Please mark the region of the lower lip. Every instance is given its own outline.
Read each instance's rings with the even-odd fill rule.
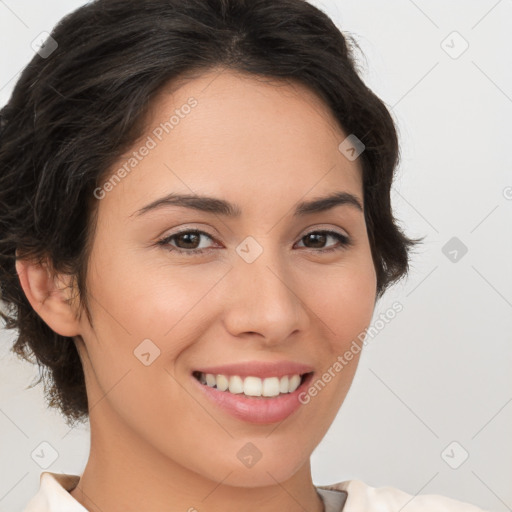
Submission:
[[[226,412],[239,419],[249,422],[259,424],[266,424],[282,421],[288,417],[298,409],[303,404],[299,401],[298,397],[307,387],[313,376],[313,373],[308,373],[299,387],[293,392],[272,397],[254,398],[248,397],[243,394],[234,394],[227,391],[221,391],[201,383],[192,375],[191,377],[200,388],[206,397],[222,408]]]

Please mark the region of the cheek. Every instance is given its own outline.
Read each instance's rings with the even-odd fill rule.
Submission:
[[[326,268],[321,272],[316,272],[314,281],[303,284],[303,292],[304,301],[310,310],[310,314],[319,319],[318,325],[322,327],[325,339],[329,341],[333,350],[340,351],[348,343],[366,329],[371,320],[375,308],[376,288],[376,275],[372,261],[363,255],[356,265],[348,261]]]
[[[186,314],[194,303],[191,293],[186,291],[186,284],[174,281],[172,286],[166,286],[163,281],[146,272],[123,273],[123,265],[111,267],[103,266],[102,279],[91,278],[88,287],[92,296],[91,309],[94,325],[86,330],[88,356],[90,363],[91,384],[87,392],[92,392],[91,403],[98,404],[97,415],[111,415],[112,411],[141,433],[154,435],[153,429],[164,429],[176,424],[177,418],[187,417],[187,407],[192,406],[174,376],[174,361],[189,343],[195,333]],[[110,416],[112,423],[117,420]]]
[[[180,328],[183,320],[194,314],[203,305],[202,300],[229,269],[226,265],[195,265],[183,259],[178,260],[166,255],[158,249],[145,251],[117,251],[103,244],[91,261],[91,269],[98,269],[97,273],[92,272],[88,284],[88,288],[96,299],[92,304],[110,336],[117,333],[123,337],[129,336],[133,342],[147,338],[157,340],[162,344]]]
[[[151,431],[144,418],[153,417],[155,428],[162,425],[174,425],[178,418],[188,418],[194,406],[188,394],[183,391],[182,385],[187,377],[176,365],[182,353],[191,349],[207,328],[207,324],[213,316],[211,308],[218,308],[219,300],[213,300],[208,295],[226,272],[225,268],[211,266],[211,270],[205,265],[203,270],[165,265],[154,268],[135,265],[104,266],[101,280],[92,278],[88,286],[96,300],[92,300],[91,311],[94,321],[94,331],[88,330],[88,351],[97,384],[90,387],[96,395],[92,402],[100,400],[101,396],[108,393],[110,402],[119,415],[128,423],[136,423],[140,431]],[[154,417],[156,410],[159,418]],[[200,416],[202,411],[195,411]]]

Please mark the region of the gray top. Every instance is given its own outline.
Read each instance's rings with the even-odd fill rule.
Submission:
[[[344,508],[345,503],[347,498],[347,492],[345,491],[324,489],[317,487],[317,491],[324,503],[324,512],[341,512]]]

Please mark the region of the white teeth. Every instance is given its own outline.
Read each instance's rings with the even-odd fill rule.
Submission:
[[[227,390],[229,386],[229,382],[227,378],[223,375],[217,375],[216,378],[216,383],[217,389],[222,390],[220,391],[225,391]],[[212,374],[208,374],[206,375],[210,375]]]
[[[234,375],[236,376],[231,376],[229,380],[229,392],[233,393],[234,394],[238,394],[243,393],[244,389],[243,386],[243,382],[241,378],[241,377]]]
[[[280,393],[287,393],[289,389],[289,380],[288,376],[285,376],[280,379],[280,385],[279,389]]]
[[[215,387],[221,391],[227,391],[234,394],[243,394],[247,396],[258,397],[274,397],[279,395],[293,392],[298,388],[301,382],[301,375],[296,374],[279,378],[277,377],[270,377],[263,379],[253,376],[249,376],[244,379],[236,375],[230,377],[220,374],[215,375],[210,373],[206,374],[200,373],[198,379],[202,383],[210,387]]]
[[[296,390],[299,387],[301,378],[300,377],[299,375],[293,375],[290,379],[289,384],[289,388],[290,392],[292,392]]]
[[[280,392],[280,380],[276,377],[269,378],[265,378],[263,381],[263,388],[262,395],[268,397],[277,396]],[[299,380],[300,382],[300,375]]]
[[[250,396],[262,396],[262,381],[260,378],[254,377],[249,376],[244,379],[244,394]]]

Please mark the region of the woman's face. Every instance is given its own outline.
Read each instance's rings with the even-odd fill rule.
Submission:
[[[347,159],[338,147],[349,134],[341,131],[322,102],[313,93],[299,85],[269,83],[226,71],[208,73],[160,96],[153,105],[147,133],[112,170],[116,177],[94,194],[100,197],[97,228],[90,257],[87,280],[92,327],[83,314],[80,321],[81,337],[77,339],[86,374],[93,444],[101,437],[107,449],[127,448],[154,454],[210,479],[240,486],[270,485],[288,478],[309,464],[309,456],[329,428],[351,385],[360,353],[340,366],[340,359],[370,323],[376,298],[376,279],[363,212],[353,202],[331,203],[329,209],[295,212],[300,204],[338,194],[352,194],[364,208],[360,161]],[[246,397],[236,391],[237,378],[231,382],[233,393],[201,384],[192,372],[236,364],[243,365],[239,369],[216,368],[213,375],[265,376],[269,380],[249,379],[246,391],[258,393],[259,382],[269,394],[284,390],[278,397]],[[190,207],[204,196],[218,199],[204,210],[171,203],[169,194],[191,196]],[[291,394],[282,376],[314,372],[300,388]],[[256,367],[254,363],[298,363],[301,367]],[[230,215],[220,201],[232,204],[240,214]],[[307,392],[319,380],[315,397]]]

